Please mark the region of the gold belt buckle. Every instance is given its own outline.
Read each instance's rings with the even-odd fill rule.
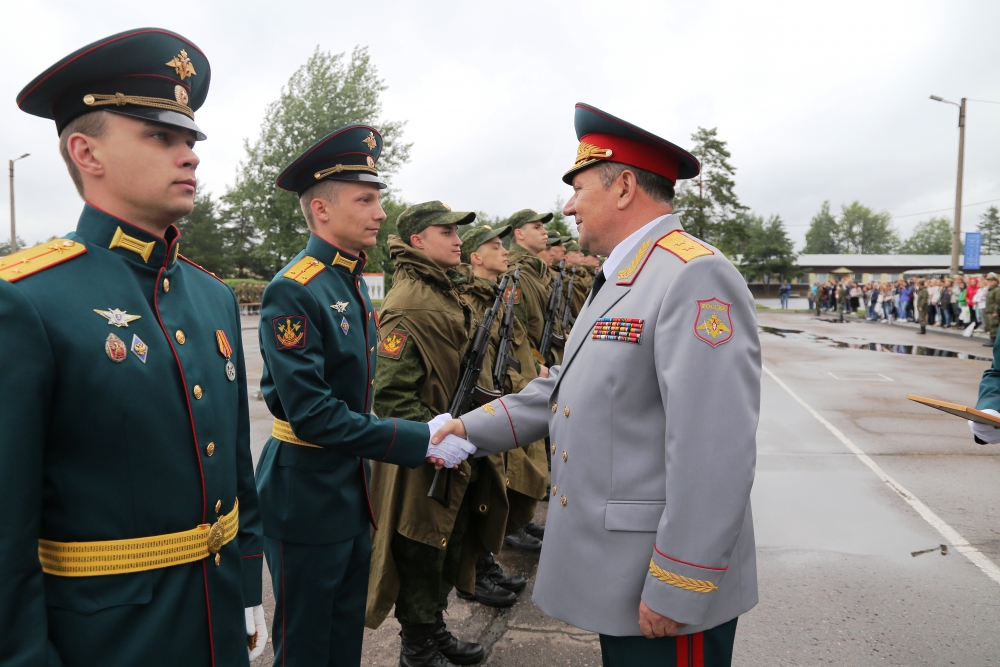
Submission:
[[[220,551],[224,543],[224,529],[222,525],[221,520],[217,520],[209,529],[208,540],[207,546],[210,553],[214,555]]]

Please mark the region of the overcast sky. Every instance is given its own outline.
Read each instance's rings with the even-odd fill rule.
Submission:
[[[190,3],[33,0],[2,3],[0,24],[0,161],[30,152],[16,167],[18,233],[32,243],[74,229],[81,204],[59,158],[54,123],[19,112],[13,99],[22,87],[50,64],[87,43],[126,29],[153,26],[177,31],[201,47],[212,63],[212,88],[197,121],[210,139],[198,145],[200,187],[219,194],[233,181],[245,138],[256,139],[265,107],[316,47],[340,53],[365,44],[388,87],[383,99],[385,118],[407,121],[404,138],[413,143],[412,159],[393,180],[399,195],[410,203],[439,198],[455,208],[506,215],[525,207],[544,209],[570,192],[559,178],[575,159],[573,104],[585,101],[687,148],[697,126],[716,127],[731,149],[739,197],[756,213],[781,215],[800,250],[810,219],[827,199],[836,209],[855,200],[893,214],[905,238],[925,215],[906,215],[954,207],[958,108],[929,100],[929,95],[999,101],[1000,2],[896,0],[655,2],[400,2],[200,1]],[[968,102],[964,202],[1000,199],[1000,104]],[[1,187],[0,239],[9,236],[7,187]],[[988,204],[964,208],[963,229],[971,231]]]

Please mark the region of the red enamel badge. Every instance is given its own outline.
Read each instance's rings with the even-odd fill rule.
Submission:
[[[278,350],[296,349],[305,347],[306,337],[307,319],[305,316],[293,315],[286,315],[273,319],[272,322]]]
[[[694,332],[697,337],[714,347],[721,345],[731,339],[733,334],[733,327],[730,315],[731,304],[714,297],[710,299],[696,301],[697,309],[696,319],[694,325]]]

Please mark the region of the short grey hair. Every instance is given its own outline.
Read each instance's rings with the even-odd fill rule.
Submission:
[[[600,176],[604,188],[609,189],[617,177],[627,170],[635,174],[638,186],[653,200],[662,204],[672,204],[675,195],[674,186],[669,180],[657,174],[632,166],[615,162],[600,162],[594,167]]]

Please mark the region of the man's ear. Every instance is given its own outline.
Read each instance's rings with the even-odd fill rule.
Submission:
[[[325,223],[330,221],[330,209],[328,203],[320,197],[314,197],[310,202],[310,207],[314,221]]]
[[[410,237],[410,245],[415,248],[422,250],[426,249],[425,248],[423,237],[418,234],[412,234]]]
[[[630,204],[637,194],[638,187],[636,178],[634,172],[625,169],[618,177],[614,185],[617,191],[617,201],[616,203],[618,210],[624,210]]]
[[[520,241],[524,240],[524,233],[523,228],[518,228],[514,230],[514,236],[515,240]]]
[[[80,173],[97,178],[104,176],[105,168],[101,160],[97,139],[80,133],[74,133],[67,139],[67,152]]]

